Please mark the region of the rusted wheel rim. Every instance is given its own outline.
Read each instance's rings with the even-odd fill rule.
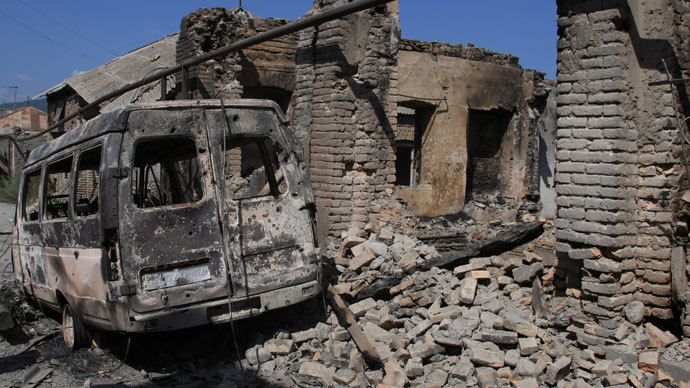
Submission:
[[[73,348],[75,339],[74,324],[74,319],[70,308],[67,304],[63,309],[62,320],[62,327],[63,337],[66,344],[69,349]]]

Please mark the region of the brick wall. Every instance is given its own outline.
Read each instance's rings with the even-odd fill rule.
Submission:
[[[597,326],[582,333],[580,340],[592,344],[601,343],[602,338],[612,338],[625,305],[634,301],[644,302],[647,315],[672,319],[671,262],[681,172],[679,138],[673,109],[674,97],[669,87],[650,87],[648,83],[666,78],[662,58],[666,61],[674,75],[679,75],[672,39],[649,32],[668,30],[668,26],[656,29],[649,15],[664,19],[665,1],[648,2],[631,10],[626,1],[562,1],[558,0],[558,77],[557,96],[558,112],[556,182],[558,214],[556,224],[556,247],[560,257],[559,286],[581,290],[583,309]]]
[[[294,91],[294,56],[297,37],[291,34],[246,49],[217,60],[212,60],[189,68],[188,73],[189,80],[188,87],[191,98],[240,98],[245,87],[268,87],[279,88],[290,92]],[[239,8],[228,10],[222,8],[200,9],[182,19],[176,51],[177,64],[194,57],[228,45],[261,32],[276,28],[287,23],[284,19],[271,18],[267,19],[260,18]],[[178,98],[183,98],[181,85],[177,85]],[[182,80],[182,73],[176,76],[176,80]]]
[[[519,62],[519,58],[507,53],[502,53],[496,52],[482,48],[478,48],[470,44],[466,45],[435,42],[426,42],[408,39],[401,39],[400,50],[423,52],[431,54],[462,58],[470,60],[506,65],[520,68]]]
[[[389,98],[397,83],[396,71],[399,31],[397,5],[388,5],[369,10],[302,31],[299,36],[297,55],[296,103],[297,131],[304,144],[309,156],[311,179],[320,207],[327,212],[331,236],[335,235],[351,226],[363,227],[369,220],[369,208],[374,194],[391,188],[395,178],[394,128],[396,124],[396,103]],[[318,12],[323,8],[344,4],[344,1],[316,0],[313,12]]]
[[[690,45],[687,44],[690,40],[690,5],[685,1],[676,0],[672,2],[674,11],[673,22],[676,28],[674,45],[677,57],[681,78],[690,78]],[[690,336],[690,284],[687,283],[684,298],[680,302],[684,302],[683,317],[682,316],[683,332],[685,336]],[[679,99],[679,103],[682,107],[682,112],[685,117],[690,116],[690,101],[686,84],[681,84],[676,86]],[[690,210],[687,201],[682,201],[681,217],[686,224],[689,219]],[[684,180],[684,194],[690,189],[690,181]],[[686,264],[686,275],[685,280],[690,279],[690,265]],[[688,239],[686,238],[681,240],[686,244],[685,253],[688,249]],[[690,145],[686,145],[684,150],[686,154]],[[682,198],[687,198],[683,194]],[[681,150],[681,155],[683,154],[683,150]]]

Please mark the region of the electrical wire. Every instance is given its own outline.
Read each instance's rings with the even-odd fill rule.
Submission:
[[[116,57],[121,55],[117,53],[104,46],[75,30],[53,18],[40,10],[32,6],[27,2],[23,0],[17,0],[34,11],[40,14],[51,21],[68,31],[99,47],[108,52],[116,56]]]
[[[51,38],[44,34],[25,24],[4,12],[0,10],[0,13],[9,19],[23,27],[27,29],[49,41],[58,45],[75,53],[96,63],[99,64],[102,62],[66,45],[61,42]]]

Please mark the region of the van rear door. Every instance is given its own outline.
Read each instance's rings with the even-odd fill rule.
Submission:
[[[212,136],[215,164],[223,167],[223,212],[231,263],[233,288],[237,297],[253,295],[315,280],[317,275],[317,259],[314,249],[314,235],[309,211],[303,191],[294,145],[283,131],[287,130],[278,120],[273,109],[266,107],[262,109],[226,109],[226,120],[220,110],[208,110],[208,123]]]
[[[132,111],[128,120],[128,130],[123,137],[121,161],[124,170],[131,171],[121,181],[119,187],[119,207],[123,278],[130,294],[130,305],[135,312],[146,312],[227,297],[225,264],[222,260],[222,242],[218,220],[216,199],[212,189],[211,161],[208,150],[205,117],[203,109],[151,110]]]

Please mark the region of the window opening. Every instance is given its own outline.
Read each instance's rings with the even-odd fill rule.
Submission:
[[[140,208],[148,208],[169,205],[197,202],[203,198],[203,189],[201,169],[196,151],[197,147],[194,141],[188,138],[166,138],[160,139],[143,140],[137,143],[134,156],[134,166],[132,176],[132,194],[134,203]]]
[[[34,221],[38,220],[39,210],[39,191],[41,170],[39,168],[38,170],[28,173],[25,178],[23,190],[22,209],[22,218],[26,221]]]
[[[239,200],[271,195],[276,196],[283,194],[287,191],[285,178],[278,160],[279,145],[274,146],[269,138],[247,139],[227,138],[225,148],[225,180],[226,194],[230,199]]]
[[[505,169],[503,157],[500,151],[509,125],[513,115],[511,111],[499,108],[491,110],[478,110],[470,109],[468,117],[467,135],[468,155],[468,164],[466,176],[466,201],[471,200],[476,194],[493,194],[502,190],[501,172]]]
[[[69,210],[69,199],[71,178],[72,156],[47,165],[47,170],[45,184],[45,201],[44,218],[48,220],[55,219],[66,218]]]
[[[78,160],[77,173],[77,182],[75,194],[75,212],[77,216],[86,216],[98,213],[99,205],[100,174],[101,156],[101,146],[82,152]]]
[[[436,107],[430,104],[418,101],[409,101],[404,104],[398,106],[396,138],[396,185],[403,186],[416,186],[421,183],[422,167],[422,159],[423,137],[430,125]]]

